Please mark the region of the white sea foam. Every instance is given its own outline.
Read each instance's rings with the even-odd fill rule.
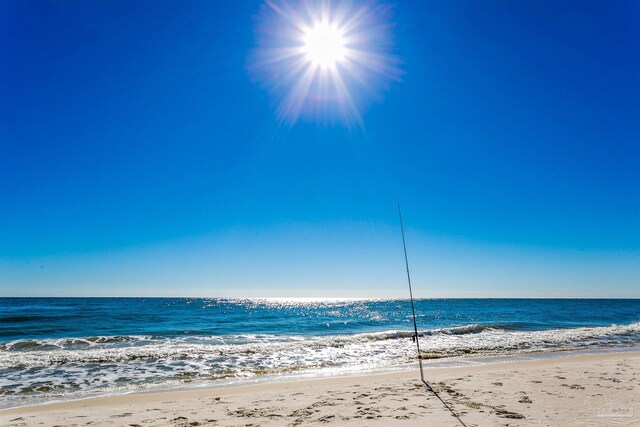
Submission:
[[[288,374],[313,370],[348,369],[352,370],[385,368],[405,364],[414,359],[414,348],[410,339],[412,331],[393,330],[351,335],[315,336],[246,334],[218,336],[157,337],[147,336],[96,337],[65,339],[17,340],[0,344],[0,390],[6,399],[4,405],[16,404],[21,396],[71,396],[78,393],[133,390],[156,385],[173,384],[196,381],[216,381],[256,377],[265,374]],[[485,325],[473,324],[421,332],[421,347],[428,357],[458,357],[472,355],[496,355],[542,351],[629,346],[640,346],[640,322],[634,324],[531,331],[514,329],[512,325]]]

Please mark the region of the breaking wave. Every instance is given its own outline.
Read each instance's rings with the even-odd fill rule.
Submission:
[[[99,336],[80,338],[29,340],[14,340],[0,344],[0,368],[44,366],[72,362],[89,362],[94,363],[119,362],[135,359],[149,358],[186,357],[202,355],[225,355],[254,353],[258,351],[283,351],[297,347],[319,349],[380,342],[381,346],[397,344],[384,342],[413,338],[413,331],[392,330],[359,334],[319,337],[246,334],[222,336],[193,336],[173,338],[146,336]],[[526,349],[554,349],[565,344],[574,346],[578,345],[633,344],[639,340],[640,322],[627,325],[619,325],[531,331],[514,330],[514,324],[496,325],[473,324],[456,327],[419,331],[423,347],[448,355],[459,352],[466,354],[471,353]]]
[[[320,371],[328,369],[352,371],[387,368],[406,364],[414,360],[413,332],[404,330],[388,331],[348,335],[318,336],[251,334],[216,336],[161,337],[151,336],[97,336],[81,338],[14,340],[0,344],[0,395],[4,395],[5,406],[15,405],[21,396],[60,397],[117,390],[132,390],[154,386],[199,381],[231,381],[267,375]],[[430,359],[484,355],[502,355],[519,353],[634,346],[640,345],[640,322],[627,325],[541,330],[513,330],[518,326],[513,324],[495,325],[472,324],[419,332],[424,359]]]

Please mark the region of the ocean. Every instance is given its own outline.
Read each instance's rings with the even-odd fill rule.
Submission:
[[[395,299],[232,299],[210,298],[0,298],[0,407],[9,407],[98,395],[168,388],[231,384],[267,379],[345,374],[376,370],[401,369],[416,365],[415,346],[411,339],[413,326],[410,301]],[[423,299],[415,301],[418,326],[426,366],[445,362],[468,363],[492,356],[527,355],[534,357],[560,351],[601,351],[611,349],[640,347],[640,300],[550,299]]]

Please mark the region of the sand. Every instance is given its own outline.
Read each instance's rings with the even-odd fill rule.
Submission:
[[[11,409],[0,411],[0,425],[13,426],[38,425],[124,425],[128,426],[165,425],[190,426],[204,425],[219,426],[296,426],[317,425],[378,426],[459,426],[463,425],[434,394],[427,391],[417,378],[417,371],[401,372],[212,388],[135,394],[87,399],[61,403]],[[426,370],[428,381],[466,426],[575,426],[640,425],[640,351],[602,354],[559,357],[530,361],[515,361],[457,368],[438,368]]]

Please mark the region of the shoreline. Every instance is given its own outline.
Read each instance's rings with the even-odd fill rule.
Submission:
[[[77,397],[61,398],[43,402],[28,403],[21,405],[0,408],[0,415],[5,411],[78,402],[88,400],[145,394],[166,393],[189,391],[225,389],[265,384],[277,384],[338,378],[352,378],[417,371],[414,362],[403,365],[361,370],[347,369],[343,371],[317,371],[312,370],[295,374],[271,374],[261,375],[254,378],[240,378],[227,382],[223,381],[213,384],[201,381],[171,385],[157,385],[148,389],[137,389],[118,392],[105,392],[83,397]],[[536,351],[528,353],[520,353],[466,357],[446,357],[435,359],[423,359],[423,365],[425,374],[429,371],[506,364],[521,362],[529,362],[606,354],[640,353],[640,346],[626,347],[599,348],[589,349],[573,349],[549,351]]]
[[[318,417],[335,415],[334,407],[341,407],[339,423],[359,425],[362,421],[401,424],[425,416],[436,417],[436,425],[451,425],[452,415],[442,411],[434,397],[426,393],[420,385],[418,371],[414,369],[399,371],[264,382],[238,385],[198,387],[176,390],[138,392],[0,409],[0,423],[7,425],[29,425],[39,422],[64,424],[73,417],[93,420],[91,424],[115,422],[113,417],[124,414],[128,424],[180,424],[181,416],[190,419],[211,415],[212,425],[235,425],[242,420],[258,421],[258,425],[287,425],[296,414],[296,400],[305,407],[303,423],[323,422]],[[431,367],[424,371],[431,384],[463,419],[493,420],[490,425],[505,418],[519,425],[529,425],[531,416],[541,417],[560,400],[570,398],[573,404],[555,407],[555,416],[568,420],[577,415],[589,416],[591,401],[607,399],[640,413],[637,380],[640,376],[640,350],[621,351],[537,358],[533,360],[515,360],[454,367]],[[150,412],[172,413],[175,417],[149,418]],[[349,394],[366,394],[349,404]],[[396,396],[407,404],[393,408]],[[378,403],[368,406],[366,400],[372,395]],[[407,408],[407,414],[394,414],[402,407]],[[369,415],[356,413],[366,407]],[[597,378],[589,373],[602,370]],[[380,404],[390,410],[380,412]],[[429,405],[417,404],[423,400],[428,401]],[[605,397],[603,387],[610,388]],[[512,383],[517,376],[522,380]]]

